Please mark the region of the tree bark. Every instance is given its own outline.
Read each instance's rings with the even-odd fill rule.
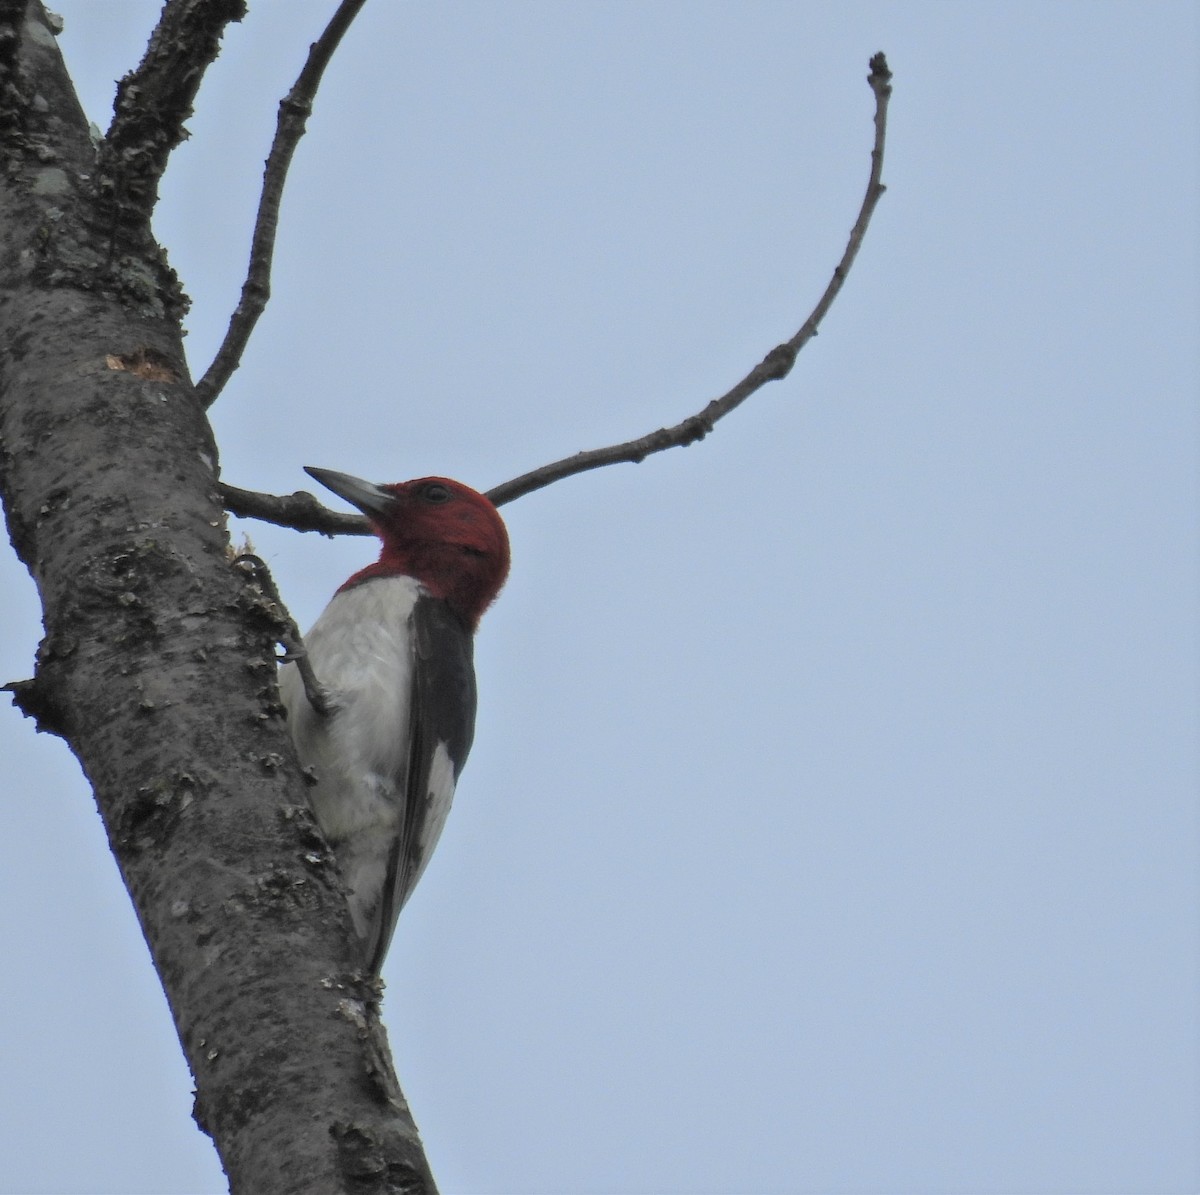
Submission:
[[[121,142],[95,148],[40,3],[0,0],[0,483],[12,542],[40,588],[45,628],[34,679],[10,686],[23,709],[68,743],[88,777],[169,1002],[196,1084],[196,1119],[213,1138],[235,1193],[433,1191],[433,1181],[393,1069],[378,1012],[379,989],[355,970],[348,914],[337,870],[308,810],[304,783],[286,734],[276,688],[277,607],[228,561],[216,446],[186,368],[179,321],[186,301],[148,227],[156,177],[121,191]],[[220,30],[240,6],[173,2],[176,12],[206,10],[212,60]],[[126,198],[143,210],[119,210]]]

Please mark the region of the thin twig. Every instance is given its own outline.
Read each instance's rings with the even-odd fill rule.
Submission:
[[[651,454],[697,442],[714,429],[714,425],[768,382],[786,377],[803,347],[817,334],[818,328],[841,289],[863,241],[875,207],[886,189],[881,181],[892,75],[882,51],[871,58],[868,80],[875,97],[875,134],[867,189],[845,249],[821,298],[794,337],[772,349],[735,387],[674,427],[659,429],[637,439],[599,449],[585,451],[541,467],[487,491],[487,495],[497,507],[572,475],[616,463],[639,463]],[[369,524],[360,516],[340,515],[323,507],[311,494],[301,491],[284,498],[237,489],[222,483],[220,488],[227,508],[236,514],[305,531],[313,530],[328,534],[370,534]]]
[[[215,401],[240,363],[249,338],[270,297],[270,276],[282,194],[294,151],[304,132],[323,73],[343,36],[367,0],[342,0],[319,40],[312,44],[305,64],[289,94],[280,102],[275,136],[264,170],[263,186],[253,235],[248,272],[237,307],[231,317],[225,338],[203,378],[196,385],[196,395],[206,409]]]

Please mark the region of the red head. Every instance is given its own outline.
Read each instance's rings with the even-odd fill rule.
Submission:
[[[352,576],[342,588],[375,576],[412,576],[421,582],[433,596],[444,599],[473,631],[485,609],[493,602],[508,575],[510,558],[507,531],[495,506],[482,494],[458,482],[437,476],[378,486],[343,473],[305,467],[308,474],[365,513],[382,542],[380,560]]]

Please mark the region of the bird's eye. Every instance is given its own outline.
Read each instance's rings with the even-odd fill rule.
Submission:
[[[447,487],[439,483],[431,483],[421,488],[420,497],[431,504],[441,504],[447,502],[451,497],[451,492]]]

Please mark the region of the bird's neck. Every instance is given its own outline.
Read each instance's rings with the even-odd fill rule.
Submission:
[[[480,600],[478,583],[463,569],[436,568],[437,561],[411,557],[398,559],[386,552],[381,558],[352,575],[339,589],[339,593],[376,580],[405,577],[414,579],[428,596],[445,601],[447,605],[469,631],[475,630],[483,610]]]

